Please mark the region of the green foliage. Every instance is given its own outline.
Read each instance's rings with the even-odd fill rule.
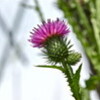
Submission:
[[[97,87],[99,85],[100,81],[100,76],[92,76],[89,78],[90,79],[86,81],[86,88],[90,90],[96,89],[94,88]]]
[[[99,76],[100,72],[100,0],[57,0],[57,5],[59,9],[63,12],[64,16],[68,21],[71,25],[73,29],[73,30],[77,36],[81,43],[87,56],[89,60],[91,70],[94,75]],[[92,78],[93,76],[88,80],[86,81],[87,87],[87,89],[94,89],[99,90],[98,93],[100,96],[100,82],[98,78]],[[92,84],[92,85],[89,84],[93,83]],[[98,87],[97,85],[98,82]],[[86,100],[88,100],[87,98]]]
[[[81,97],[82,95],[81,100],[90,100],[90,97],[89,90],[88,90],[85,88],[81,88]]]

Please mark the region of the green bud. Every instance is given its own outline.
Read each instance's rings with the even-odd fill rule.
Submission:
[[[80,61],[81,57],[81,54],[76,52],[73,52],[69,54],[67,58],[67,63],[71,65],[75,65],[76,63]]]
[[[55,63],[59,63],[63,61],[68,55],[68,49],[66,45],[66,41],[62,38],[58,36],[56,36],[51,38],[46,42],[45,47],[44,53],[45,53],[49,61]]]

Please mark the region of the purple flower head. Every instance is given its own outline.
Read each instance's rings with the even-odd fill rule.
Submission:
[[[35,47],[43,47],[45,43],[50,37],[57,36],[63,37],[64,35],[69,33],[70,31],[68,27],[69,26],[65,24],[65,22],[58,19],[55,21],[51,21],[50,18],[47,22],[43,22],[42,25],[38,25],[38,28],[34,28],[33,31],[32,33],[31,31],[31,35],[29,40],[33,45]]]

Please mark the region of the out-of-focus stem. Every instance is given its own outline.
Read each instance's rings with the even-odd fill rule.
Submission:
[[[33,0],[35,3],[35,9],[39,15],[40,18],[42,22],[44,21],[44,17],[41,10],[39,5],[38,0]]]

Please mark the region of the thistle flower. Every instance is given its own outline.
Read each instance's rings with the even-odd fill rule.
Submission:
[[[29,40],[33,45],[35,47],[44,48],[43,51],[44,55],[47,57],[48,61],[55,63],[62,62],[63,59],[68,56],[68,49],[66,45],[66,39],[64,39],[64,36],[70,32],[69,27],[68,29],[68,25],[65,24],[65,22],[58,19],[55,21],[51,21],[50,18],[47,22],[43,22],[43,24],[42,25],[38,25],[38,28],[34,28],[32,33],[31,36],[30,40]]]
[[[31,38],[29,40],[33,45],[35,47],[43,48],[42,52],[49,62],[56,63],[62,63],[65,59],[65,61],[70,61],[70,63],[70,65],[72,61],[72,63],[74,62],[74,65],[78,60],[79,62],[80,56],[77,57],[79,58],[74,61],[72,59],[72,57],[71,60],[70,60],[70,55],[69,57],[70,51],[70,47],[71,49],[72,45],[70,45],[70,42],[66,43],[67,42],[67,38],[66,40],[65,35],[67,35],[70,31],[68,25],[65,24],[65,22],[58,19],[55,21],[48,20],[47,22],[43,22],[43,24],[42,25],[38,25],[38,28],[34,28],[33,31],[32,33],[31,31]],[[73,58],[75,59],[77,54],[74,54],[75,57]],[[68,60],[67,59],[68,57]],[[71,58],[72,56],[73,57],[72,55]]]
[[[46,41],[50,38],[54,36],[58,36],[63,37],[64,35],[69,33],[70,32],[68,27],[69,26],[65,24],[65,22],[58,19],[55,21],[51,21],[50,18],[47,22],[43,22],[43,24],[42,25],[38,25],[38,28],[34,28],[33,31],[32,33],[31,31],[31,36],[29,37],[32,37],[28,40],[33,44],[34,47],[44,47]]]
[[[42,51],[44,55],[50,63],[52,63],[56,65],[58,62],[61,66],[61,68],[57,66],[43,66],[45,65],[41,66],[41,65],[38,67],[53,68],[60,69],[68,78],[69,85],[71,88],[72,93],[73,91],[73,96],[77,99],[75,100],[80,100],[80,93],[76,91],[78,90],[79,92],[79,83],[78,85],[79,79],[79,75],[81,67],[81,65],[79,68],[76,74],[73,74],[73,71],[71,67],[70,66],[70,65],[74,65],[75,64],[80,60],[81,56],[79,53],[75,52],[71,52],[70,49],[73,46],[69,44],[71,43],[69,42],[71,41],[67,42],[67,38],[64,36],[67,35],[70,31],[68,27],[69,26],[65,24],[65,22],[58,19],[55,21],[48,20],[47,22],[43,22],[43,24],[42,25],[38,25],[38,28],[34,28],[32,33],[31,36],[32,37],[28,40],[34,45],[32,46],[42,48]]]

